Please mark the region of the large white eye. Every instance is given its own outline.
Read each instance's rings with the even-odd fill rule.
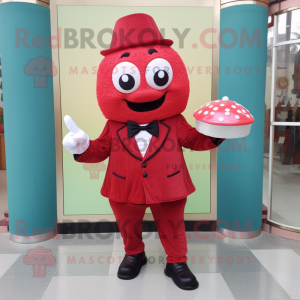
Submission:
[[[157,58],[153,60],[147,65],[145,75],[148,85],[154,89],[158,90],[162,90],[166,88],[171,82],[173,77],[173,73],[172,68],[170,64],[167,60],[161,58]]]
[[[137,67],[133,64],[129,62],[124,61],[115,66],[115,67],[112,74],[112,80],[114,85],[117,90],[123,93],[131,93],[137,90],[140,85],[140,73]]]

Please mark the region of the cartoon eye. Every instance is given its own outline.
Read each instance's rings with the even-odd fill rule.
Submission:
[[[35,67],[35,70],[38,70],[38,67]]]
[[[43,70],[46,71],[47,69],[47,67],[43,67]]]
[[[167,60],[161,58],[157,58],[153,60],[147,65],[145,74],[146,80],[149,86],[154,89],[158,90],[162,90],[166,88],[170,85],[171,82],[173,77],[173,73],[172,68],[170,64]]]
[[[137,67],[133,64],[129,62],[124,61],[115,66],[115,67],[112,74],[112,80],[114,85],[116,89],[122,93],[128,94],[133,92],[137,90],[140,85],[140,73]]]

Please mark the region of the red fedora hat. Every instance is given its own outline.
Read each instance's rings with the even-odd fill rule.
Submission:
[[[100,53],[105,56],[113,52],[123,49],[140,46],[159,44],[169,46],[173,44],[173,41],[169,39],[164,39],[161,34],[153,18],[149,15],[141,13],[133,14],[118,19],[115,25],[113,34],[111,44],[109,49],[103,50]]]

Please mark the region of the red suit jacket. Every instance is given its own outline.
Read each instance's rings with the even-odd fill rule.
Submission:
[[[96,139],[91,141],[87,150],[77,158],[77,162],[92,163],[100,162],[110,157],[104,182],[100,193],[111,200],[119,202],[128,202],[138,204],[152,204],[173,201],[185,198],[195,190],[186,166],[182,150],[182,147],[193,150],[201,151],[216,148],[224,139],[220,139],[214,142],[213,139],[198,132],[191,126],[187,122],[181,114],[159,122],[159,137],[152,136],[149,146],[144,157],[140,153],[134,136],[128,138],[127,124],[108,120],[102,134]]]

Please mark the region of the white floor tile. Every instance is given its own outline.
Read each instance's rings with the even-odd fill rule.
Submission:
[[[272,204],[272,209],[274,209],[276,211],[293,211],[295,208],[289,203],[288,202],[281,199],[279,201],[277,200],[278,201],[273,201]]]
[[[71,253],[66,254],[58,261],[57,266],[57,270],[55,274],[56,277],[65,276],[104,276],[108,275],[109,270],[111,263],[111,252],[106,252],[108,253],[103,252],[99,253],[93,252],[86,252],[81,254]]]
[[[123,300],[163,300],[167,299],[167,286],[169,285],[167,281],[168,278],[163,274],[140,274],[138,277],[132,280],[122,280],[118,279],[116,275],[108,276],[105,299],[108,300],[122,299]]]
[[[299,221],[300,217],[300,211],[293,209],[295,210],[287,211],[280,211],[280,215],[286,219],[292,222],[295,221]]]
[[[290,225],[291,225],[290,222],[289,222],[284,218],[280,215],[280,211],[277,213],[276,211],[272,210],[271,219],[272,220],[281,224]]]
[[[125,254],[125,252],[114,252],[113,251],[112,256],[114,259],[114,263],[111,264],[109,268],[109,275],[114,275],[115,277],[118,271],[119,266],[122,261]]]
[[[167,293],[167,300],[197,300],[201,299],[210,300],[224,300],[235,299],[230,290],[223,277],[221,273],[206,273],[204,274],[195,274],[196,277],[199,283],[199,288],[195,290],[191,291],[185,291],[178,288],[173,283],[172,279],[168,278]]]
[[[267,272],[229,272],[227,273],[222,273],[223,278],[229,287],[236,300],[292,300],[289,296],[274,278]]]
[[[300,210],[300,201],[291,201],[289,202],[296,210]]]
[[[47,277],[33,278],[35,277],[22,277],[18,278],[0,278],[0,289],[1,293],[0,298],[4,300],[40,300],[51,280],[51,278]]]
[[[253,253],[264,267],[271,273],[282,272],[299,273],[300,267],[300,257],[293,250],[287,249],[279,249],[277,250],[252,250]]]
[[[300,273],[299,269],[297,273],[285,272],[272,272],[271,274],[281,286],[288,294],[292,299],[300,299],[300,294],[299,275],[299,271]]]
[[[42,298],[42,300],[79,300],[85,299],[86,300],[92,300],[96,299],[99,300],[104,299],[107,276],[79,276],[67,277],[61,276],[59,277],[53,277],[47,289]]]
[[[20,254],[0,254],[0,278],[3,274],[7,273],[6,272],[14,263],[20,256]]]

